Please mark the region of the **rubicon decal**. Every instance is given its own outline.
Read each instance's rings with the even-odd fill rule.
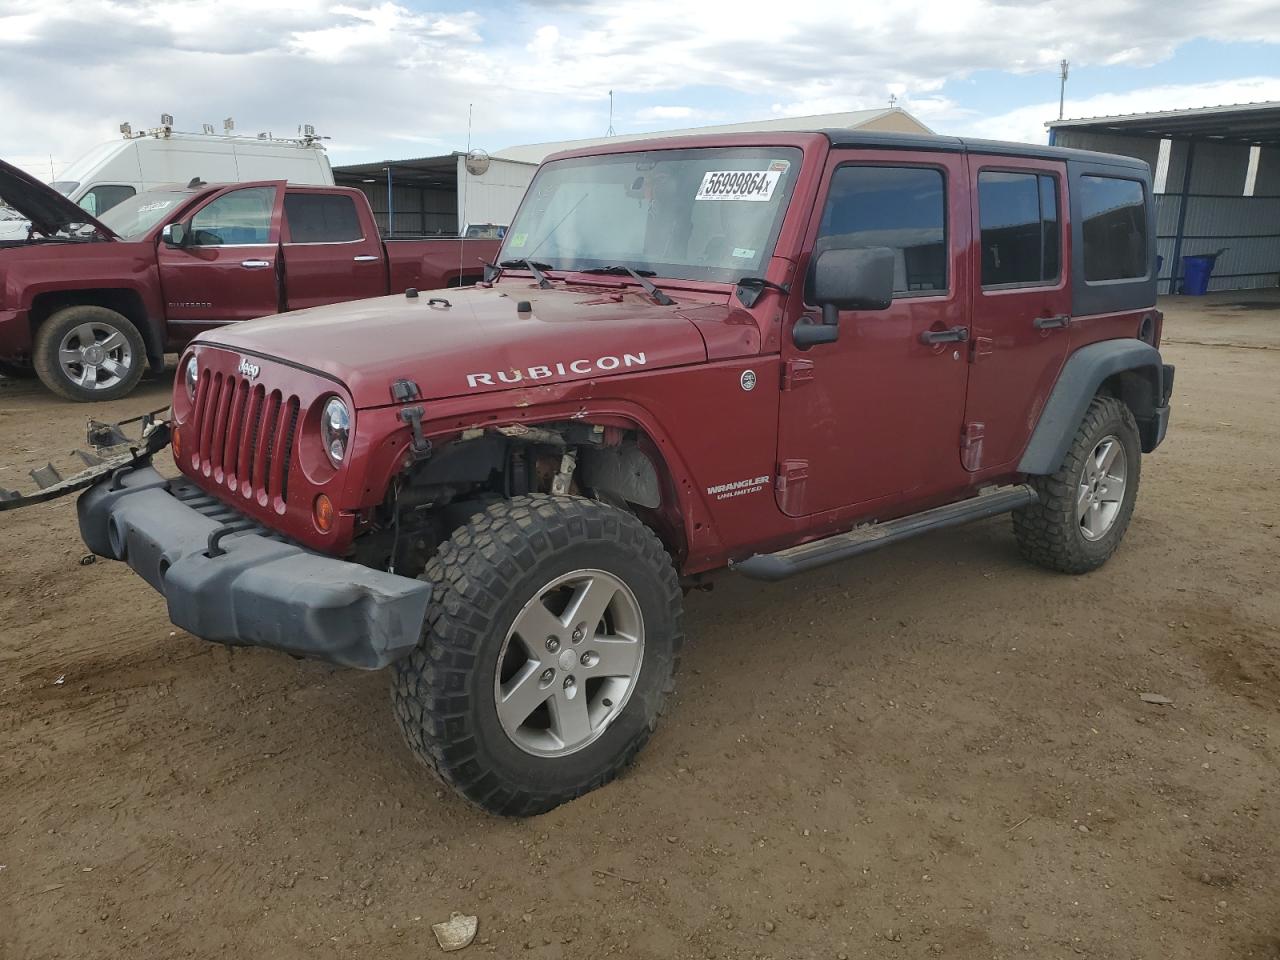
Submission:
[[[770,476],[760,476],[707,487],[707,494],[718,500],[724,500],[740,496],[760,492],[770,483]]]
[[[482,385],[514,384],[526,381],[537,381],[575,375],[586,375],[596,373],[608,373],[628,368],[646,365],[647,360],[645,352],[625,353],[620,356],[606,356],[593,359],[579,359],[485,373],[467,373],[466,378],[468,387],[473,389]]]

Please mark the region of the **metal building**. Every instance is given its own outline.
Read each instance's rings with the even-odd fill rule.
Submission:
[[[1222,252],[1215,264],[1209,290],[1250,289],[1280,285],[1280,101],[1049,122],[1051,144],[1123,154],[1146,160],[1152,167],[1157,210],[1157,250],[1162,259],[1159,288],[1160,293],[1182,292],[1183,257]]]

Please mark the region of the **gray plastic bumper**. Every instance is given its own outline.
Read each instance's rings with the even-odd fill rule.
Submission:
[[[165,597],[172,623],[201,638],[222,644],[262,646],[304,657],[365,669],[378,669],[409,653],[417,644],[431,594],[430,584],[335,559],[277,539],[185,481],[166,479],[149,465],[117,473],[81,494],[77,507],[82,538],[95,555],[124,561]],[[210,551],[210,535],[236,521],[242,521]]]

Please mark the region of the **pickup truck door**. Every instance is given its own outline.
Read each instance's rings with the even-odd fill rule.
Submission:
[[[1012,463],[1022,452],[1066,357],[1070,333],[1071,294],[1067,282],[1066,260],[1068,219],[1065,215],[1066,173],[1065,163],[1029,158],[968,155],[978,254],[972,261],[972,363],[966,408],[964,462],[968,471],[988,470]]]
[[[353,191],[336,190],[330,191],[310,188],[305,190],[286,189],[284,204],[284,282],[286,309],[293,310],[337,302],[386,295],[388,288],[386,259],[381,240],[364,196]]]
[[[791,340],[791,326],[803,316],[819,318],[820,310],[807,300],[807,289],[798,289],[791,300],[782,346],[783,371],[776,490],[778,506],[788,516],[802,517],[845,508],[866,516],[882,505],[887,516],[903,501],[923,499],[966,482],[958,454],[968,371],[969,196],[963,154],[939,152],[925,157],[893,151],[837,150],[831,153],[796,275],[807,278],[813,251],[836,245],[892,248],[895,253],[895,299],[886,311],[841,311],[838,341],[801,350]]]
[[[245,320],[276,313],[280,311],[279,250],[284,182],[233,186],[212,196],[186,218],[187,241],[182,247],[172,247],[160,240],[156,257],[172,340],[183,342],[202,329],[233,321]]]

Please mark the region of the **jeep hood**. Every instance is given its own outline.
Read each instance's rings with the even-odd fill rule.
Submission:
[[[492,288],[475,287],[421,293],[416,299],[400,295],[319,307],[255,320],[206,332],[195,341],[323,372],[345,384],[359,408],[391,404],[390,384],[403,377],[415,381],[426,400],[593,379],[704,362],[708,356],[702,335],[681,310],[707,306],[705,302],[681,296],[682,305],[661,307],[634,291],[585,286],[544,289],[518,282],[504,282]],[[527,313],[516,309],[522,300],[529,304]]]
[[[46,235],[52,235],[73,224],[91,224],[102,236],[115,239],[117,235],[72,201],[28,174],[5,162],[0,160],[0,200],[31,222],[37,231]]]

